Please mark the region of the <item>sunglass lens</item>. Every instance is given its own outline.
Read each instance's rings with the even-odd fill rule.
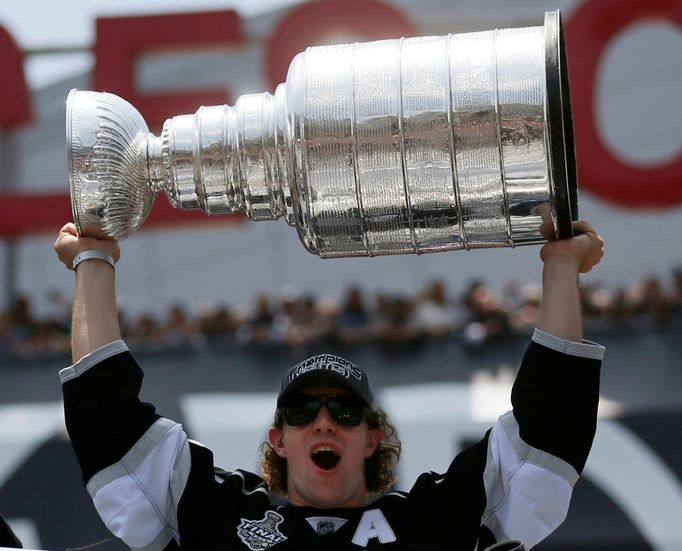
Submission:
[[[316,417],[321,407],[321,403],[320,400],[314,399],[289,406],[284,408],[284,416],[287,423],[291,426],[303,426],[313,421]]]
[[[326,404],[332,418],[338,423],[347,426],[357,426],[362,422],[364,407],[361,403],[351,399],[335,398],[328,399]]]

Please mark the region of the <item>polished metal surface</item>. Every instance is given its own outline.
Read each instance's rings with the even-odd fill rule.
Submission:
[[[147,156],[147,126],[138,112],[122,99],[111,94],[72,90],[67,101],[67,132],[69,176],[73,217],[80,232],[91,226],[116,239],[124,238],[140,226],[151,210],[153,193],[148,185]]]
[[[193,115],[179,115],[166,121],[160,138],[148,133],[142,117],[129,105],[112,95],[75,91],[69,96],[67,118],[73,210],[79,229],[93,223],[118,240],[128,235],[143,223],[155,194],[164,191],[174,207],[203,210],[210,214],[242,212],[252,220],[273,220],[284,216],[308,250],[322,257],[370,256],[524,245],[545,241],[540,232],[542,205],[548,205],[560,237],[570,234],[570,221],[577,216],[572,135],[565,66],[561,67],[561,28],[558,12],[546,14],[545,26],[310,48],[293,59],[287,79],[274,93],[242,95],[233,106],[202,107]],[[549,73],[560,76],[558,92],[549,83]],[[557,120],[548,121],[550,111]]]

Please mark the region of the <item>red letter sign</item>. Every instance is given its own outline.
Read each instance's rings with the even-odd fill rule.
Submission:
[[[26,84],[23,67],[23,56],[10,34],[0,25],[0,67],[2,71],[2,84],[0,88],[0,128],[7,130],[13,127],[31,120],[31,114],[28,88]]]
[[[418,34],[416,29],[405,15],[391,6],[376,0],[320,0],[306,3],[291,10],[281,21],[269,42],[267,54],[267,76],[273,88],[285,80],[288,67],[294,56],[309,46],[324,43],[329,36],[344,34],[359,35],[365,40],[375,40],[405,36],[413,36]]]
[[[170,116],[192,113],[202,104],[211,105],[231,102],[228,94],[222,90],[169,95],[148,94],[142,95],[136,92],[134,80],[135,59],[143,52],[171,47],[175,49],[185,45],[194,47],[221,44],[239,44],[242,40],[239,14],[233,11],[97,19],[96,60],[94,75],[94,89],[112,92],[123,97],[139,109],[150,127],[157,128]]]
[[[599,135],[596,125],[594,94],[598,67],[603,52],[607,44],[622,29],[636,21],[665,18],[682,26],[682,2],[675,0],[592,0],[582,4],[572,16],[566,27],[571,80],[578,167],[581,184],[595,194],[614,203],[630,207],[670,207],[682,202],[682,155],[668,164],[652,168],[646,168],[630,165],[615,156],[605,145]]]

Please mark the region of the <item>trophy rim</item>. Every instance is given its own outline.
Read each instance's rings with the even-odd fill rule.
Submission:
[[[578,218],[578,199],[577,176],[570,90],[563,29],[560,10],[545,13],[545,27],[546,105],[550,156],[550,186],[552,211],[557,239],[569,238],[574,235],[572,223]]]
[[[73,160],[73,145],[72,141],[73,131],[73,119],[72,112],[75,101],[75,97],[80,90],[76,88],[72,88],[68,94],[66,102],[66,135],[67,161],[72,217],[78,231],[78,234],[82,236],[83,230],[76,206],[76,202],[74,192],[74,182],[75,178]]]

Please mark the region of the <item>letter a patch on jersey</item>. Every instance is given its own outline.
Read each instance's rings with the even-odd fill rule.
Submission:
[[[381,544],[391,543],[397,539],[389,523],[380,509],[372,509],[364,512],[359,522],[351,543],[362,547],[366,547],[370,539],[377,538]]]
[[[237,533],[242,542],[253,551],[262,551],[288,539],[278,530],[278,526],[284,519],[280,514],[274,511],[267,511],[263,519],[260,520],[242,519],[237,529]]]

